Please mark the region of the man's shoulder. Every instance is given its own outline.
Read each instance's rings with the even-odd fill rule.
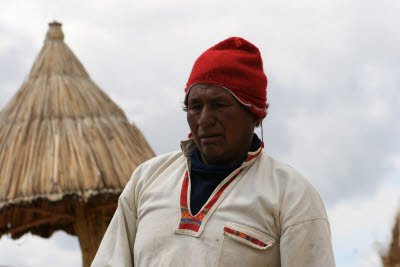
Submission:
[[[183,156],[183,152],[179,150],[178,151],[174,151],[158,155],[144,162],[140,165],[139,164],[138,168],[152,168],[156,167],[157,168],[158,166],[174,162],[175,161]]]
[[[161,173],[168,171],[168,170],[177,168],[185,163],[185,159],[183,155],[182,151],[175,151],[163,154],[154,157],[146,161],[140,165],[134,170],[128,183],[124,189],[123,195],[131,195],[133,191],[141,190],[148,184],[157,179]]]
[[[278,179],[280,183],[288,183],[303,184],[304,186],[313,188],[313,187],[307,178],[299,171],[294,167],[288,163],[286,163],[268,154],[267,152],[263,151],[262,155],[260,159],[261,160],[260,165],[263,168],[277,179]]]
[[[305,177],[296,169],[290,165],[274,158],[266,153],[263,153],[260,164],[267,174],[268,179],[272,179],[272,184],[276,185],[276,189],[282,199],[281,207],[282,211],[282,223],[286,225],[309,220],[316,218],[322,218],[327,220],[327,217],[324,205],[319,193],[306,177]]]
[[[137,167],[133,173],[131,179],[137,178],[138,176],[145,178],[146,176],[153,175],[157,173],[163,172],[169,168],[179,165],[185,164],[186,159],[183,155],[182,151],[174,151],[164,154],[158,155],[146,161]]]

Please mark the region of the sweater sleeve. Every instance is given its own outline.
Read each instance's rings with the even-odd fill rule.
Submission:
[[[335,262],[332,247],[330,226],[323,202],[319,194],[315,189],[304,177],[291,167],[288,166],[280,170],[281,185],[280,192],[282,199],[281,205],[280,222],[281,227],[280,240],[281,267],[335,267]]]
[[[316,218],[296,223],[288,227],[282,235],[280,240],[281,262],[281,267],[334,267],[335,265],[332,249],[330,229],[328,221],[322,218]]]
[[[136,211],[134,181],[135,172],[120,197],[118,203],[118,207],[109,225],[100,245],[96,255],[91,265],[92,267],[109,266],[134,267],[134,255],[133,255],[136,232],[137,215]]]

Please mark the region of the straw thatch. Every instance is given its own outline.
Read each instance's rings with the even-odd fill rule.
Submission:
[[[54,22],[50,24],[44,45],[32,67],[29,77],[11,100],[0,113],[0,235],[11,234],[11,238],[17,238],[28,232],[47,238],[56,230],[64,230],[71,234],[78,235],[83,250],[88,249],[92,251],[99,243],[117,204],[116,200],[126,184],[133,170],[142,162],[154,156],[154,153],[137,127],[129,123],[123,112],[90,78],[82,65],[65,43],[60,23]],[[82,234],[88,236],[81,239]],[[89,235],[95,235],[95,240]]]
[[[399,212],[396,217],[394,225],[392,231],[392,241],[386,253],[383,253],[383,255],[381,255],[382,262],[384,267],[400,267],[400,212]]]

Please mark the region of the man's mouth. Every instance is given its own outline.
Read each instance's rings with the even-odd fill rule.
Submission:
[[[202,142],[211,142],[218,141],[221,137],[222,139],[222,135],[218,134],[206,134],[199,136],[199,137]]]

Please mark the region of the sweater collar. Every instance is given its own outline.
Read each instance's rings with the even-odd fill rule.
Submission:
[[[245,158],[242,165],[245,164],[246,166],[250,164],[257,156],[261,154],[262,148],[260,145],[260,140],[256,134],[254,132],[253,141],[251,147],[247,155],[247,156],[246,160]],[[195,148],[196,148],[195,143],[193,138],[192,138],[182,141],[181,142],[181,148],[185,157],[189,160],[189,162]]]

